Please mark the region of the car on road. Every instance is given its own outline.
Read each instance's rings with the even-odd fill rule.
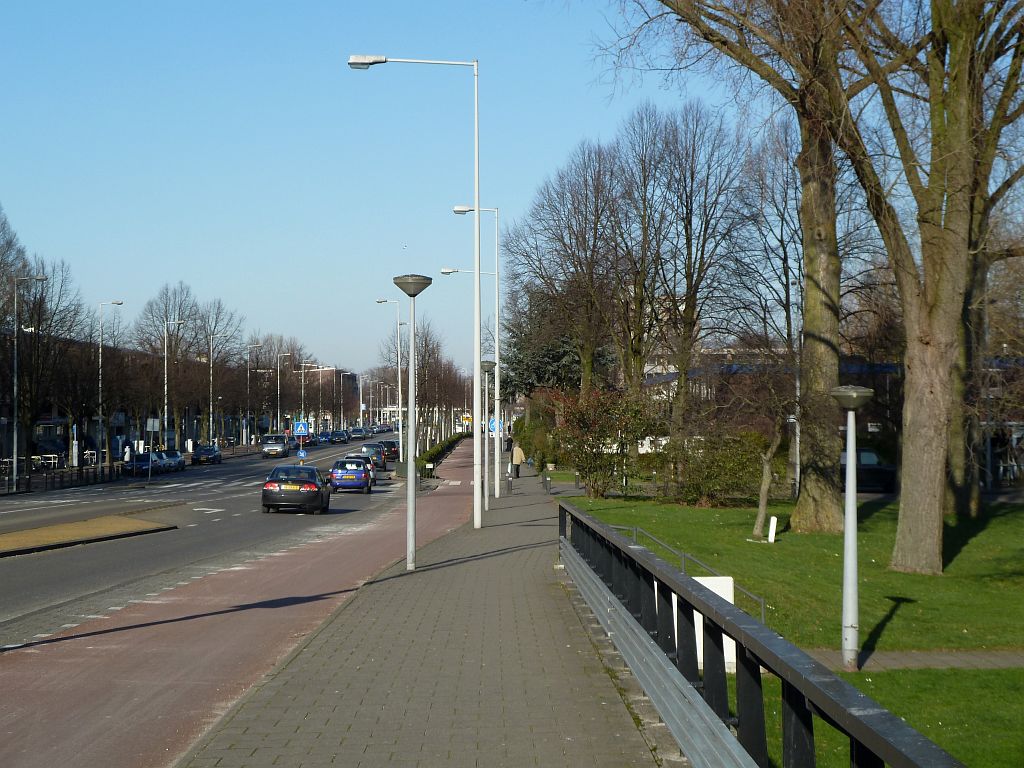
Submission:
[[[397,440],[389,439],[379,440],[384,452],[385,460],[394,462],[399,460],[400,454],[400,448]]]
[[[329,436],[329,442],[332,444],[341,444],[349,442],[349,436],[347,430],[333,430]]]
[[[358,454],[350,454],[342,458],[346,460],[357,460],[364,463],[370,475],[370,481],[371,485],[376,485],[377,481],[377,471],[373,462],[369,456]]]
[[[124,462],[122,466],[122,472],[127,475],[135,476],[153,474],[160,474],[162,465],[155,455],[149,452],[135,453],[129,460]]]
[[[324,445],[330,443],[330,432],[326,431],[322,431],[317,435],[319,444]]]
[[[329,510],[332,488],[327,476],[313,465],[279,465],[272,470],[262,488],[261,495],[261,503],[265,513],[282,509],[294,509],[312,512],[318,514]]]
[[[289,435],[286,439],[286,443],[290,451],[296,451],[300,449],[300,444],[298,438],[293,435]]]
[[[289,457],[290,451],[286,436],[282,434],[271,433],[264,435],[261,439],[261,457],[265,458],[274,457]]]
[[[191,461],[192,465],[203,464],[222,464],[222,455],[220,449],[214,445],[200,445],[192,452]]]
[[[361,427],[353,427],[350,431],[351,439],[356,440],[360,440],[364,439],[369,436],[367,430]]]
[[[371,493],[371,482],[370,471],[363,459],[352,458],[336,460],[328,476],[333,490],[347,489],[360,491],[366,494]]]
[[[856,474],[857,478],[857,490],[873,490],[885,493],[895,493],[897,486],[897,468],[893,465],[884,463],[873,448],[856,448],[857,460]],[[847,454],[844,450],[840,456],[841,472],[841,484],[845,490]]]
[[[301,445],[306,448],[318,446],[319,442],[318,438],[316,434],[308,434],[310,435],[299,436],[298,439]]]
[[[156,454],[160,457],[165,469],[164,471],[170,472],[175,471],[184,471],[186,466],[184,455],[179,451],[173,449],[169,449]]]
[[[383,470],[387,470],[387,461],[385,457],[383,446],[378,442],[367,442],[362,445],[359,452],[364,455],[369,456],[377,468]]]

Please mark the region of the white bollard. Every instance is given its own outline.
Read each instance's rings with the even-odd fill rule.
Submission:
[[[771,516],[770,521],[768,537],[768,543],[774,543],[776,534],[777,524],[777,516]]]

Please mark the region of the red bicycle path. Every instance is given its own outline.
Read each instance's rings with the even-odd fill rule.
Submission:
[[[402,503],[365,524],[342,529],[316,542],[276,552],[205,576],[63,632],[0,654],[0,767],[27,768],[72,765],[82,768],[133,768],[170,766],[255,683],[268,673],[366,581],[405,557],[406,506]],[[472,444],[465,440],[436,470],[443,485],[417,499],[417,544],[429,542],[468,522],[471,515]]]

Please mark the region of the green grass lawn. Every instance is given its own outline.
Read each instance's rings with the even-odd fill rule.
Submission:
[[[1024,639],[1024,505],[1002,505],[993,508],[979,521],[945,527],[946,570],[942,576],[925,577],[893,572],[887,568],[895,536],[897,507],[873,501],[860,504],[858,524],[860,637],[862,648],[876,650],[1021,649]],[[755,515],[754,509],[696,509],[632,498],[591,500],[580,498],[571,500],[607,523],[641,527],[676,548],[693,555],[767,600],[767,624],[797,645],[807,648],[839,648],[841,632],[842,537],[782,532],[774,545],[749,541]],[[969,766],[1024,766],[1024,669],[1007,670],[913,670],[843,675],[850,681]],[[847,740],[817,720],[819,766],[849,765]],[[766,714],[778,710],[778,682],[766,680]],[[783,531],[793,506],[781,505],[771,509]],[[772,758],[781,766],[781,749],[777,743],[778,721],[768,723],[769,733],[776,735]]]
[[[1024,506],[1001,505],[977,524],[946,528],[948,564],[943,576],[918,576],[894,572],[887,568],[895,535],[897,506],[870,502],[861,506],[858,534],[860,637],[863,648],[880,650],[988,648],[1024,648]],[[840,640],[842,580],[842,536],[780,533],[775,544],[749,542],[755,511],[751,509],[697,509],[633,499],[577,500],[573,501],[606,522],[644,528],[678,549],[695,556],[767,600],[767,623],[797,645],[809,648],[838,648]],[[785,528],[792,506],[777,506],[769,512],[779,517],[779,529]]]

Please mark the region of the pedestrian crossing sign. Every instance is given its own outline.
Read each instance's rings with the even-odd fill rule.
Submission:
[[[309,437],[309,427],[307,422],[300,421],[293,424],[293,432],[294,436],[299,437]]]

